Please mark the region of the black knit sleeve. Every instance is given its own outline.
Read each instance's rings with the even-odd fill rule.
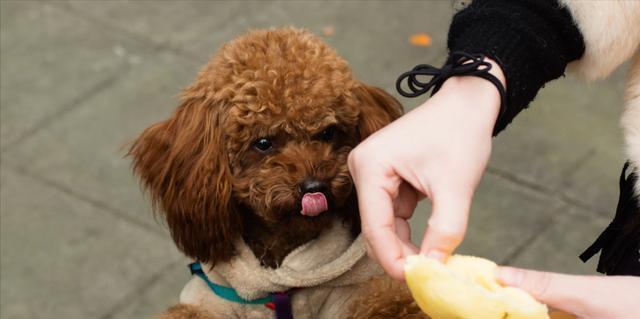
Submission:
[[[581,57],[585,49],[583,38],[567,9],[559,5],[556,0],[476,0],[466,8],[457,13],[453,18],[448,35],[448,47],[450,52],[461,51],[472,53],[481,53],[495,60],[502,68],[507,80],[507,103],[505,112],[496,125],[496,132],[503,130],[522,109],[526,108],[535,97],[538,91],[546,83],[563,75],[565,68],[568,63]]]

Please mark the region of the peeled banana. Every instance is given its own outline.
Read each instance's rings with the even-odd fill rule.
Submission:
[[[538,302],[526,292],[517,288],[501,286],[494,278],[493,272],[497,265],[489,260],[477,257],[457,255],[452,256],[444,263],[418,255],[407,257],[405,268],[405,278],[413,297],[423,311],[434,319],[549,319],[547,306]]]

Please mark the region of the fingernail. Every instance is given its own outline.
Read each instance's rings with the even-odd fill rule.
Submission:
[[[444,263],[447,255],[442,252],[438,250],[430,250],[426,255],[427,258],[432,258]]]
[[[524,278],[524,273],[522,270],[510,267],[499,267],[495,272],[495,276],[498,280],[498,281],[507,286],[519,287],[522,283]]]

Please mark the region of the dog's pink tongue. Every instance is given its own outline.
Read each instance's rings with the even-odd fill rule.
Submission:
[[[319,192],[314,193],[308,193],[303,196],[302,201],[302,209],[301,214],[307,216],[316,216],[328,209],[328,206],[326,198],[323,193]]]

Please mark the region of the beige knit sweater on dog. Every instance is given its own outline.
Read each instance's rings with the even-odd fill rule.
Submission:
[[[202,267],[210,281],[220,285],[234,288],[240,297],[250,300],[267,296],[271,292],[284,291],[293,288],[299,288],[292,295],[293,314],[296,319],[313,318],[342,318],[351,299],[358,297],[354,292],[361,284],[382,273],[381,268],[367,256],[362,234],[353,241],[347,225],[337,222],[318,238],[296,249],[286,256],[281,266],[276,269],[262,267],[259,261],[242,240],[237,243],[238,255],[228,262],[218,264],[211,270],[205,263]],[[200,306],[217,318],[275,318],[275,312],[263,305],[252,305],[230,302],[215,295],[201,278],[194,276],[183,289],[180,298],[180,303]]]

